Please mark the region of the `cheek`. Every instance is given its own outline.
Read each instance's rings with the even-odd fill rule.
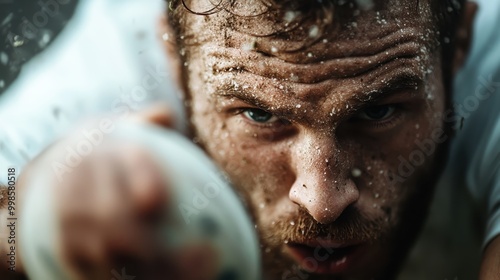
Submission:
[[[209,155],[229,176],[234,186],[252,199],[257,204],[269,204],[280,196],[287,195],[289,187],[293,182],[294,177],[289,171],[288,164],[289,158],[284,148],[274,145],[259,145],[257,139],[261,136],[240,128],[245,124],[236,120],[238,117],[226,118],[216,111],[208,98],[198,97],[193,98],[193,104],[197,104],[193,108],[192,119],[197,139]]]
[[[350,155],[355,156],[354,165],[361,173],[354,180],[360,192],[360,198],[357,204],[358,208],[367,215],[383,217],[397,224],[401,218],[402,212],[408,200],[419,200],[424,193],[430,193],[432,185],[426,179],[435,178],[434,172],[438,154],[444,136],[443,122],[436,113],[442,112],[444,108],[444,101],[438,99],[428,103],[425,110],[409,118],[401,129],[377,142],[366,142],[360,141],[350,146],[346,145],[344,149],[351,150]]]

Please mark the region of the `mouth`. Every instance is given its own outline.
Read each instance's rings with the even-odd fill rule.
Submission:
[[[362,244],[334,244],[326,242],[317,242],[315,243],[309,243],[305,244],[301,243],[290,243],[285,246],[285,253],[289,255],[301,268],[311,273],[318,274],[324,274],[328,275],[335,274],[341,274],[350,270],[354,267],[358,257],[362,255],[363,248]]]

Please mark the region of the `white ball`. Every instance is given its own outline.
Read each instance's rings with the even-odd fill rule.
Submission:
[[[254,227],[241,202],[230,186],[222,177],[220,172],[202,150],[178,133],[150,125],[129,123],[119,123],[113,133],[105,136],[133,141],[148,150],[160,166],[171,187],[170,193],[172,197],[168,213],[174,222],[167,225],[162,233],[165,237],[165,242],[171,245],[178,246],[194,241],[208,242],[215,248],[221,259],[219,271],[220,279],[249,280],[261,279],[260,255],[257,235]],[[22,231],[20,232],[21,250],[25,268],[30,279],[51,280],[65,280],[70,279],[58,259],[54,244],[58,244],[57,230],[57,222],[54,218],[50,193],[47,187],[47,178],[40,174],[27,193],[21,223]]]

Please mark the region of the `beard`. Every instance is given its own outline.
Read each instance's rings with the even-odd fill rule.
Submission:
[[[301,207],[296,214],[284,217],[268,225],[263,225],[258,227],[261,239],[263,258],[263,266],[267,280],[284,279],[332,279],[332,277],[322,276],[311,274],[302,269],[290,258],[285,255],[283,251],[283,246],[297,244],[306,244],[312,242],[326,242],[331,241],[337,243],[347,243],[355,241],[361,241],[368,244],[379,243],[383,243],[388,239],[387,235],[390,231],[391,225],[391,219],[384,217],[373,219],[366,217],[354,207],[350,206],[344,210],[342,214],[334,223],[326,225],[318,223],[305,209]]]

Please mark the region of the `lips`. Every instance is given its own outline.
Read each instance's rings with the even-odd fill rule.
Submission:
[[[357,259],[362,253],[362,246],[358,244],[349,245],[347,244],[329,244],[325,242],[317,242],[315,243],[302,244],[300,243],[290,243],[286,245],[285,252],[300,265],[301,268],[311,273],[318,274],[341,274],[348,271],[354,267]]]

